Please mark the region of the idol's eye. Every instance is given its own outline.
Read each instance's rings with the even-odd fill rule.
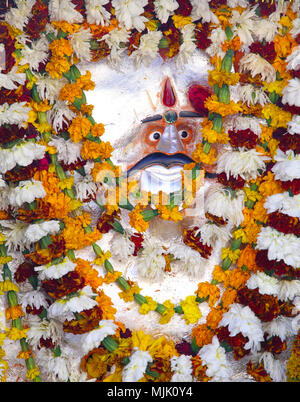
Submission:
[[[149,135],[149,140],[155,142],[159,140],[161,136],[161,133],[157,131],[154,132]]]
[[[188,131],[184,130],[180,130],[179,133],[181,138],[183,139],[187,139],[189,138],[189,134]]]

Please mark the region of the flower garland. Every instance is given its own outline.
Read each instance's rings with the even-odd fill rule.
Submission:
[[[206,381],[230,378],[232,372],[226,354],[232,351],[235,359],[260,351],[258,360],[248,360],[247,371],[256,381],[299,381],[299,369],[294,361],[298,352],[296,342],[286,370],[276,357],[287,348],[287,339],[298,332],[294,300],[299,294],[299,194],[300,190],[299,149],[299,55],[300,29],[299,1],[275,3],[237,0],[217,0],[198,2],[191,0],[126,0],[29,0],[8,2],[0,22],[1,50],[6,62],[1,67],[0,148],[0,211],[1,219],[0,262],[2,266],[1,292],[6,294],[5,313],[11,328],[1,328],[1,346],[8,340],[20,342],[21,351],[17,357],[25,360],[28,380],[39,381],[49,376],[55,381],[79,381],[90,379],[101,381]],[[219,189],[208,204],[205,227],[185,230],[182,241],[206,259],[211,255],[211,233],[222,233],[225,223],[232,222],[232,243],[221,251],[221,265],[214,268],[212,282],[199,283],[196,293],[175,306],[168,300],[161,304],[143,293],[137,284],[125,279],[110,263],[111,251],[103,252],[99,244],[104,233],[111,230],[127,235],[120,222],[120,209],[129,210],[130,224],[136,233],[128,236],[134,255],[138,255],[145,245],[144,233],[154,217],[177,222],[184,217],[175,202],[166,205],[154,197],[149,208],[148,195],[136,193],[135,182],[127,186],[120,170],[110,159],[113,149],[110,143],[100,140],[105,128],[92,117],[92,106],[86,103],[85,92],[94,88],[90,73],[82,75],[76,66],[79,61],[99,61],[106,58],[116,66],[125,53],[138,63],[152,61],[158,54],[165,59],[176,58],[183,64],[198,49],[206,51],[214,68],[208,75],[213,92],[199,99],[196,91],[189,94],[195,110],[204,108],[209,112],[202,124],[203,141],[197,145],[193,155],[195,163],[185,167],[191,172],[192,185],[184,187],[191,201],[200,183],[195,171],[216,161],[216,143],[226,144],[227,149],[217,161]],[[116,309],[101,287],[113,281],[121,288],[119,295],[124,301],[137,301],[141,315],[156,310],[161,324],[168,323],[176,313],[193,325],[190,340],[175,344],[164,337],[157,339],[141,331],[133,331],[115,320]],[[89,200],[95,200],[104,212],[95,227],[83,206]],[[69,358],[69,347],[63,344],[72,333],[81,343],[83,358]],[[76,257],[76,251],[91,245],[96,259],[92,262]],[[198,324],[201,302],[211,307],[205,324]],[[162,265],[167,271],[172,264],[172,253],[162,249]],[[1,379],[5,380],[8,367],[4,352],[1,348]],[[106,188],[106,200],[103,204],[95,196],[100,185]],[[100,277],[97,267],[103,265],[108,273]],[[93,166],[89,174],[86,168],[88,161]],[[19,286],[26,289],[19,298]],[[75,181],[75,173],[81,175],[81,180]]]

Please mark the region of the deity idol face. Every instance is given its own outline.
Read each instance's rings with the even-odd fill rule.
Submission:
[[[210,95],[207,79],[207,72],[210,66],[206,57],[200,53],[187,67],[180,69],[170,63],[166,65],[159,62],[149,67],[140,66],[137,70],[129,64],[125,65],[121,71],[115,71],[106,65],[91,66],[92,77],[96,84],[95,90],[87,94],[89,103],[94,105],[94,115],[98,121],[104,123],[106,134],[105,140],[112,141],[115,149],[114,157],[117,164],[121,165],[128,177],[137,180],[140,186],[140,190],[156,194],[163,192],[168,194],[182,191],[182,172],[184,165],[193,163],[193,153],[197,143],[202,142],[201,129],[201,123],[207,114],[203,102],[206,97]],[[201,99],[201,106],[197,105],[191,95],[197,91]],[[205,167],[207,179],[211,180],[213,173],[213,167]]]

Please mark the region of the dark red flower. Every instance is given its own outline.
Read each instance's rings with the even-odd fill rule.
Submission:
[[[296,154],[299,154],[300,152],[300,137],[299,135],[285,134],[281,139],[279,145],[278,145],[280,149],[284,152],[285,152],[288,150],[294,150],[292,151]]]
[[[279,212],[273,212],[268,215],[266,224],[273,228],[285,234],[293,234],[297,236],[300,236],[300,226],[299,219]]]
[[[268,352],[275,354],[278,354],[287,349],[287,345],[286,341],[282,341],[278,336],[273,336],[269,338],[267,334],[264,334],[264,342],[262,342],[261,346]]]
[[[85,160],[81,160],[79,159],[73,163],[69,164],[65,163],[62,161],[60,161],[60,163],[64,171],[70,171],[79,169],[85,166],[86,162]]]
[[[300,80],[300,69],[298,70],[290,70],[290,72],[294,79],[295,78],[299,78]]]
[[[255,261],[256,261],[256,265],[260,268],[261,271],[272,272],[277,276],[284,277],[282,276],[300,278],[300,270],[296,270],[291,266],[285,264],[283,260],[278,261],[276,260],[269,260],[268,257],[268,251],[266,250],[257,250]]]
[[[210,38],[209,37],[209,24],[207,23],[203,23],[205,24],[200,24],[196,26],[195,33],[196,45],[198,49],[204,50],[208,48],[211,44],[212,42]]]
[[[124,339],[129,338],[132,336],[132,333],[130,329],[128,328],[127,327],[124,333],[121,329],[120,332],[120,338]]]
[[[31,38],[36,39],[38,38],[41,32],[42,32],[46,25],[49,21],[48,8],[46,4],[41,0],[36,0],[36,2],[32,8],[31,12],[32,16],[28,22],[27,26],[25,27],[25,31]]]
[[[286,191],[290,190],[294,195],[296,195],[300,193],[300,179],[295,179],[291,181],[283,181],[281,182],[282,188]]]
[[[42,337],[40,339],[40,348],[43,347],[47,348],[48,349],[52,349],[56,347],[55,342],[54,344],[52,338],[46,338],[46,339]]]
[[[190,1],[191,0],[177,0],[177,2],[179,5],[179,7],[175,10],[175,14],[185,16],[185,17],[190,15],[192,11],[192,5]]]
[[[208,114],[208,110],[205,106],[204,104],[207,98],[211,95],[211,91],[209,88],[198,85],[196,84],[191,86],[188,90],[188,98],[195,111],[199,113],[203,113],[203,115],[207,115]]]
[[[36,271],[34,269],[34,265],[31,263],[27,261],[26,261],[21,264],[18,267],[14,275],[14,278],[17,283],[19,283],[23,282],[32,276],[36,276],[38,275]]]
[[[29,314],[36,315],[40,315],[43,311],[44,307],[42,306],[39,308],[33,307],[29,305],[27,305],[26,308],[26,313]]]
[[[134,233],[130,238],[130,240],[134,243],[135,247],[133,255],[136,256],[137,256],[138,253],[141,248],[142,250],[144,237],[141,233]]]
[[[205,244],[201,241],[200,235],[196,235],[197,231],[200,228],[196,227],[192,228],[194,229],[184,229],[183,234],[183,242],[190,247],[195,250],[198,251],[203,258],[207,258],[211,255],[212,249],[212,247]]]
[[[214,9],[218,9],[218,8],[227,4],[227,0],[210,0],[209,2],[210,8]]]
[[[221,172],[223,173],[218,174],[217,178],[220,183],[225,186],[232,188],[233,190],[238,189],[240,189],[244,187],[245,181],[242,177],[238,175],[238,177],[229,176],[229,178],[227,178],[227,176],[225,172]]]
[[[246,350],[244,347],[247,342],[249,341],[248,337],[244,337],[241,332],[234,336],[231,336],[228,328],[227,326],[225,327],[219,327],[216,332],[218,339],[220,343],[225,342],[233,349],[233,352],[235,360],[238,360],[250,353],[250,350]]]
[[[261,42],[254,42],[249,47],[251,52],[254,53],[258,54],[269,62],[271,63],[275,60],[276,56],[275,45],[274,47],[274,42],[267,42],[264,44]]]
[[[175,347],[178,353],[179,353],[182,355],[190,356],[192,355],[196,355],[197,353],[198,352],[193,352],[192,348],[190,343],[184,340],[183,341],[175,345]]]
[[[230,140],[231,145],[234,147],[243,147],[243,146],[249,149],[255,148],[258,138],[258,136],[253,132],[249,129],[245,129],[245,130],[234,131],[230,130],[228,132]]]
[[[263,0],[249,0],[250,4],[255,5],[259,4],[258,10],[261,17],[267,17],[276,10],[276,3],[274,2],[271,3],[271,2]]]
[[[84,278],[79,275],[79,273],[72,271],[60,278],[56,279],[44,280],[42,283],[42,288],[53,298],[58,299],[68,295],[77,291],[83,288],[85,284]]]

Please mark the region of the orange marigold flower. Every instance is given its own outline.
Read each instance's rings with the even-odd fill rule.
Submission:
[[[64,73],[68,72],[71,66],[69,62],[66,57],[52,57],[50,61],[46,64],[45,70],[49,73],[52,78],[57,79],[62,78],[63,73]]]
[[[223,314],[222,310],[218,308],[213,308],[209,313],[207,316],[206,322],[207,326],[211,328],[211,329],[215,329],[219,326],[218,325],[222,318]]]
[[[233,289],[230,288],[225,290],[222,296],[221,301],[222,310],[224,310],[226,311],[232,303],[234,303],[235,300],[237,296],[237,291],[234,289]]]
[[[95,84],[91,79],[91,72],[87,70],[86,74],[82,75],[76,79],[76,83],[81,89],[86,90],[92,90],[95,88]]]
[[[101,290],[96,298],[96,300],[98,304],[102,311],[103,317],[102,315],[102,319],[114,319],[115,313],[116,313],[116,309],[113,306],[113,304],[110,298]]]
[[[91,134],[95,137],[100,137],[105,131],[104,125],[101,123],[99,123],[92,126],[91,130]]]
[[[231,287],[235,289],[239,289],[244,286],[250,277],[250,272],[241,270],[240,268],[236,268],[230,271],[229,270],[225,271],[226,276],[224,282],[224,286],[227,287],[231,286]]]
[[[215,285],[208,282],[203,282],[199,283],[198,288],[196,292],[199,298],[204,298],[209,297],[209,303],[210,307],[213,307],[220,296],[220,292],[219,288]]]
[[[17,305],[17,306],[8,307],[5,312],[6,318],[8,320],[12,319],[13,320],[14,320],[20,317],[24,316],[24,312],[22,311],[22,307],[21,305]]]
[[[129,220],[130,225],[134,228],[139,232],[145,232],[148,228],[150,224],[150,222],[145,221],[142,214],[141,213],[144,207],[138,204],[135,207],[129,214],[130,222]]]
[[[244,265],[248,270],[256,272],[258,268],[255,261],[256,256],[256,252],[252,246],[248,244],[247,244],[245,248],[242,250],[239,258],[237,262],[237,266],[241,269]]]
[[[75,100],[75,98],[81,99],[82,97],[82,90],[80,86],[75,83],[68,83],[60,90],[59,99],[59,100],[64,101],[68,101],[66,102],[73,103]]]
[[[70,41],[65,39],[66,38],[59,38],[61,39],[56,39],[52,41],[49,45],[49,48],[53,55],[57,57],[70,56],[73,54],[73,50]]]
[[[213,94],[205,101],[204,106],[212,113],[217,113],[224,117],[230,115],[236,114],[240,112],[242,112],[242,108],[240,104],[231,101],[227,104],[219,101],[217,97],[217,95]]]
[[[88,135],[92,126],[91,122],[85,117],[83,116],[76,116],[72,121],[71,125],[70,125],[68,130],[71,138],[75,143],[79,142]]]
[[[214,332],[208,328],[206,324],[202,324],[193,328],[191,335],[192,337],[196,339],[196,344],[197,342],[198,347],[201,347],[210,343],[211,343],[212,339],[214,335]]]
[[[217,281],[218,282],[222,282],[224,281],[226,276],[225,272],[220,265],[216,265],[213,271],[213,279]]]

